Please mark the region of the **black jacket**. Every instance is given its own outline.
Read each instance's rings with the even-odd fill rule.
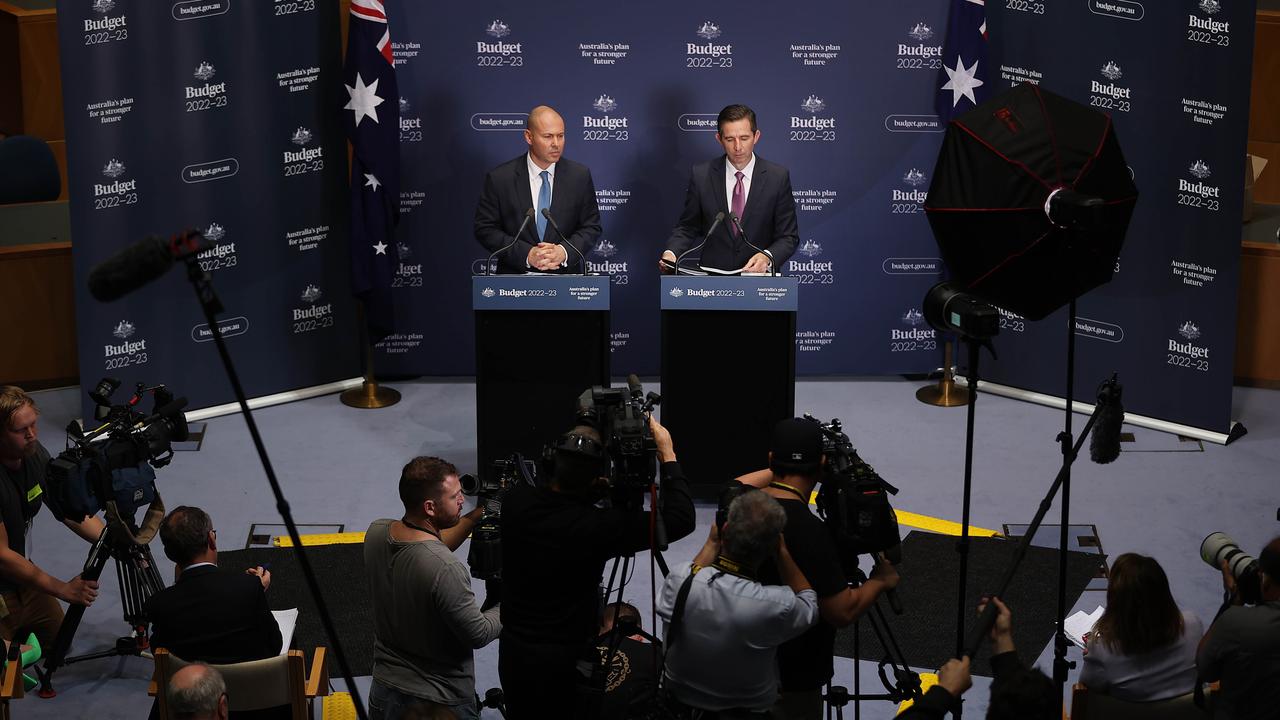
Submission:
[[[150,598],[144,609],[152,624],[151,646],[165,648],[183,660],[225,664],[261,659],[278,655],[282,644],[280,629],[269,609],[265,592],[257,576],[208,566],[201,566],[184,571],[177,583]]]
[[[668,241],[667,248],[678,256],[697,245],[711,228],[717,213],[724,212],[726,217],[710,236],[701,252],[701,265],[727,270],[742,268],[756,252],[740,238],[730,232],[729,210],[725,181],[726,156],[722,155],[713,160],[695,165],[692,169],[682,214]],[[741,220],[747,240],[772,254],[775,269],[779,271],[795,251],[799,237],[795,205],[788,170],[781,165],[767,161],[757,155],[749,191]],[[681,266],[686,266],[697,253],[692,253]]]
[[[487,172],[475,214],[474,229],[475,237],[490,254],[509,244],[522,223],[528,210],[534,207],[529,181],[526,153]],[[567,239],[582,255],[590,252],[601,232],[600,217],[590,170],[584,165],[562,157],[555,165],[550,211],[556,223]],[[522,273],[527,271],[527,256],[537,241],[536,216],[529,221],[518,242],[498,258],[498,273]],[[579,254],[566,248],[568,258],[563,272],[574,273],[581,272]],[[562,242],[549,222],[543,240],[552,243]]]

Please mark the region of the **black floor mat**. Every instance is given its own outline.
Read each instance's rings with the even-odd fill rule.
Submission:
[[[904,607],[904,615],[893,615],[883,597],[878,603],[907,664],[919,668],[936,669],[955,655],[959,566],[956,537],[913,531],[903,541],[899,591]],[[1053,636],[1057,611],[1058,551],[1031,546],[1003,598],[1013,614],[1014,642],[1024,660],[1032,663]],[[976,608],[980,596],[994,592],[1013,555],[1016,541],[988,538],[971,538],[966,589],[966,633],[976,621]],[[1092,553],[1068,552],[1066,586],[1068,612],[1097,571],[1100,557]],[[862,616],[859,655],[864,660],[880,661],[887,656],[871,627],[868,615]],[[843,628],[836,638],[835,655],[854,658],[854,627]],[[973,660],[972,673],[990,676],[989,654],[984,646]]]
[[[373,621],[363,563],[363,543],[306,546],[307,557],[314,571],[354,676],[369,676],[372,671]],[[271,610],[299,607],[299,618],[292,646],[306,651],[309,663],[312,650],[319,645],[328,648],[330,676],[341,677],[340,669],[293,548],[257,548],[219,553],[219,566],[232,569],[270,564],[272,582],[267,594]]]

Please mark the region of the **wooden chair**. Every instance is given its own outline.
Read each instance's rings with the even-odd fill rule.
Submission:
[[[0,682],[0,720],[10,720],[10,699],[23,699],[25,691],[23,678],[20,645],[14,641],[7,650],[7,661]]]
[[[1071,720],[1207,720],[1212,715],[1195,705],[1193,692],[1164,700],[1145,702],[1133,702],[1121,700],[1101,693],[1090,693],[1084,684],[1076,683],[1072,689]]]
[[[304,652],[291,649],[287,654],[266,659],[226,665],[210,665],[220,672],[226,682],[229,711],[257,710],[280,706],[289,706],[293,720],[310,720],[312,699],[329,694],[325,647],[316,647],[311,665],[310,674],[306,673]],[[154,650],[155,669],[148,693],[157,698],[160,720],[171,720],[172,716],[168,707],[166,693],[170,679],[175,672],[189,664],[162,647]]]

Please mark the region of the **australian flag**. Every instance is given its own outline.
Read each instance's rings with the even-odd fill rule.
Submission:
[[[988,59],[987,46],[987,30],[984,0],[950,0],[948,21],[942,56],[943,66],[939,72],[935,104],[937,113],[944,123],[978,105],[988,97],[991,86],[986,83]]]
[[[343,78],[348,98],[343,113],[347,135],[353,147],[350,189],[351,213],[350,250],[353,293],[363,302],[371,343],[375,343],[394,331],[394,312],[391,287],[398,260],[394,232],[399,216],[399,96],[394,67],[388,21],[383,2],[379,0],[352,0],[348,42]]]

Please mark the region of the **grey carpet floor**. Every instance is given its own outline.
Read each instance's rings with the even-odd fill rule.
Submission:
[[[1117,462],[1102,467],[1082,460],[1073,476],[1071,524],[1093,524],[1108,554],[1135,551],[1155,556],[1168,572],[1176,599],[1208,622],[1220,601],[1220,578],[1198,559],[1199,542],[1211,531],[1226,530],[1253,554],[1279,531],[1276,467],[1280,459],[1280,392],[1237,387],[1234,392],[1234,417],[1248,425],[1249,435],[1229,447],[1180,442],[1175,437],[1133,427],[1135,438]],[[263,409],[255,413],[296,519],[301,523],[340,523],[350,530],[363,530],[373,519],[400,515],[396,486],[400,467],[415,454],[439,455],[474,471],[475,435],[474,385],[469,381],[398,382],[404,401],[379,412],[345,408],[332,396]],[[914,392],[923,382],[891,379],[804,380],[797,385],[797,411],[842,419],[862,457],[902,490],[893,503],[899,509],[951,520],[960,520],[965,422],[965,410],[936,408],[916,402]],[[1060,411],[984,395],[978,403],[971,523],[986,528],[1029,522],[1057,469],[1060,457],[1054,439],[1063,424]],[[199,505],[210,512],[226,549],[241,549],[253,523],[279,523],[278,514],[241,416],[211,419],[201,450],[181,454],[157,481],[168,505]],[[145,691],[151,663],[140,658],[112,658],[67,666],[56,675],[57,699],[26,698],[13,708],[17,717],[61,719],[91,711],[98,718],[141,718],[150,706]],[[77,573],[88,547],[42,512],[33,529],[32,558],[47,571],[64,579]],[[73,653],[109,647],[125,630],[113,572],[77,633]],[[79,412],[79,388],[39,392],[42,440],[55,454],[63,445],[62,427]],[[714,508],[703,506],[695,534],[673,545],[666,557],[673,562],[690,559],[703,539]],[[625,595],[649,618],[650,586],[648,558],[642,557]],[[481,690],[498,685],[496,643],[477,652],[477,686]],[[980,718],[985,712],[988,681],[978,677],[966,697],[966,715]],[[1047,669],[1053,653],[1049,646],[1020,648],[1026,657]],[[865,692],[879,689],[874,663],[857,663]],[[884,703],[863,703],[863,718],[891,718],[894,709]],[[851,685],[855,662],[837,657],[837,684]],[[1089,610],[1102,602],[1102,593],[1085,591],[1075,608]],[[954,632],[952,612],[937,619],[937,631],[951,638]],[[172,566],[160,556],[161,575],[172,578]],[[902,587],[904,602],[911,602],[911,587]],[[368,678],[356,680],[367,697]],[[1058,522],[1057,504],[1046,522]]]

